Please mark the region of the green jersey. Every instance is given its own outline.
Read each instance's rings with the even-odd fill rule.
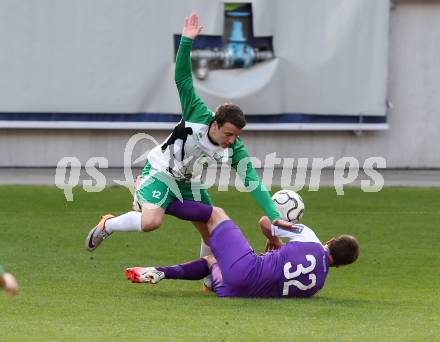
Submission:
[[[182,109],[182,119],[176,126],[173,131],[163,143],[151,150],[148,156],[148,162],[153,168],[178,180],[196,181],[200,180],[203,169],[212,164],[230,163],[232,168],[236,170],[244,185],[249,188],[252,195],[265,214],[272,220],[278,219],[280,216],[276,210],[269,194],[259,178],[252,164],[248,152],[239,137],[230,148],[223,148],[212,141],[208,134],[210,125],[214,119],[214,114],[194,91],[192,76],[192,67],[190,59],[192,40],[182,36],[176,59],[175,74],[175,81],[177,86]]]

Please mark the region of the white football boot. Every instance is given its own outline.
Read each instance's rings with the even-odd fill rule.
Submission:
[[[166,277],[164,272],[160,271],[153,267],[132,267],[126,269],[125,274],[126,278],[131,281],[137,283],[143,283],[156,284]]]

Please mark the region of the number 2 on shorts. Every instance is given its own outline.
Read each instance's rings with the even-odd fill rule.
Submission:
[[[152,192],[152,197],[158,199],[160,199],[161,193],[160,191],[155,190],[153,191]]]

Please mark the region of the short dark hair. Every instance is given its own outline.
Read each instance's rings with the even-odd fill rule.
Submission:
[[[219,128],[223,126],[224,124],[229,122],[241,130],[246,124],[244,114],[239,106],[231,103],[226,103],[221,105],[216,108],[214,119],[217,123]]]
[[[333,259],[333,263],[335,266],[346,265],[350,264],[357,260],[359,253],[359,244],[356,238],[350,235],[343,234],[339,236],[332,241],[329,245],[329,252]]]

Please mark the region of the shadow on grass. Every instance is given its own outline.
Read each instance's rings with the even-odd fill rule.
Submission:
[[[371,299],[353,298],[327,297],[320,296],[309,298],[232,298],[218,297],[213,293],[206,293],[201,291],[197,291],[184,289],[150,289],[146,287],[144,292],[135,294],[135,297],[146,299],[168,300],[179,299],[192,299],[200,301],[208,300],[212,301],[213,299],[224,302],[243,302],[259,304],[260,302],[266,304],[273,303],[278,306],[281,304],[291,305],[292,304],[307,305],[332,306],[330,307],[338,306],[345,307],[356,306],[385,307],[393,307],[400,304],[397,302]]]

